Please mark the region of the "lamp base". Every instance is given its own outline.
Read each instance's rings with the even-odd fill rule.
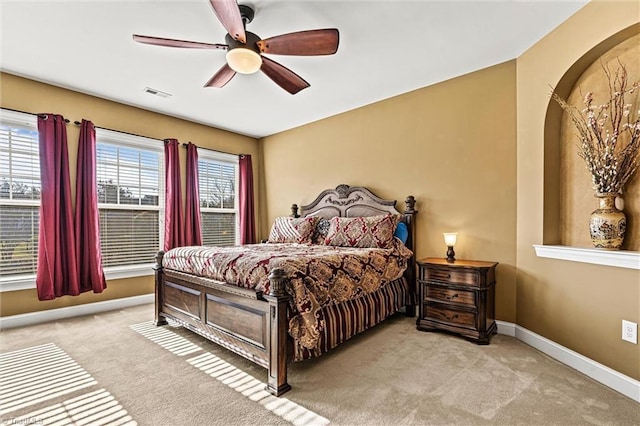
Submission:
[[[453,247],[454,246],[448,246],[448,249],[446,255],[447,256],[446,259],[447,262],[451,263],[455,262],[455,253]]]

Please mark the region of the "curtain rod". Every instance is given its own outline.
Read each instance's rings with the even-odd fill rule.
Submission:
[[[94,125],[94,128],[112,131],[134,136],[159,140],[156,138],[154,138],[129,132],[106,128]],[[235,154],[222,151],[211,150],[212,149],[197,147],[200,149],[210,150],[216,152],[219,152],[225,154],[233,155],[244,156],[244,154]],[[81,125],[81,121],[74,121],[74,124],[79,125]],[[185,147],[189,144],[183,143],[181,145]],[[166,142],[166,139],[163,139],[164,142]]]
[[[150,139],[159,140],[158,138],[146,136],[124,131],[113,129],[97,126],[94,123],[94,128],[104,130],[116,132],[133,136],[145,138]],[[82,124],[81,121],[74,121],[74,124],[78,125],[78,126]]]
[[[201,147],[197,146],[198,149],[202,149],[219,153],[241,157],[245,156],[245,154],[236,154],[223,151],[206,148]],[[186,148],[188,145],[188,143],[182,143],[182,146]]]
[[[47,114],[43,113],[34,113],[20,110],[4,107],[1,108],[3,109],[15,112],[27,114],[37,116],[41,118],[43,118],[47,117]],[[65,123],[69,123],[71,121],[68,119],[64,119]]]

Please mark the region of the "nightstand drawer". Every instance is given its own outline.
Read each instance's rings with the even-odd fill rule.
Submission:
[[[434,268],[430,268],[426,270],[427,280],[433,280],[446,283],[468,285],[478,287],[480,284],[480,276],[478,272],[473,270],[458,270]]]
[[[472,306],[475,307],[476,303],[474,291],[467,291],[447,288],[434,285],[430,285],[425,287],[425,297],[429,300],[440,300],[444,302],[453,303]]]
[[[475,328],[476,324],[476,315],[471,312],[460,311],[443,306],[427,304],[425,314],[428,319],[447,323],[458,326],[465,326],[471,328]]]

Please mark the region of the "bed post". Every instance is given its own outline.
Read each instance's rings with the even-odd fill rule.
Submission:
[[[290,216],[294,218],[298,218],[301,216],[298,214],[298,210],[299,208],[297,204],[292,204],[291,209],[291,214]]]
[[[162,316],[160,314],[164,302],[163,300],[164,292],[162,288],[163,274],[163,261],[164,251],[159,251],[156,256],[156,264],[154,265],[155,275],[155,311],[154,324],[157,326],[167,325],[167,320]]]
[[[269,304],[269,317],[268,356],[269,360],[268,367],[268,381],[266,390],[272,394],[278,396],[288,391],[292,388],[287,382],[287,308],[289,297],[285,290],[285,284],[287,279],[285,271],[280,268],[274,268],[269,275],[270,285],[270,289],[268,294],[264,295]]]
[[[417,289],[416,274],[416,241],[415,216],[418,211],[415,208],[415,196],[409,195],[405,200],[404,220],[408,225],[410,232],[408,238],[408,247],[413,251],[414,255],[409,260],[409,264],[407,269],[408,273],[407,277],[409,281],[410,290],[413,303],[406,306],[406,316],[414,317],[416,313]]]

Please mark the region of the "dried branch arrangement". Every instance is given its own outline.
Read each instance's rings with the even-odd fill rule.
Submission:
[[[608,80],[609,92],[609,99],[602,103],[596,102],[592,92],[587,92],[583,97],[583,109],[570,105],[556,93],[552,91],[552,98],[567,112],[577,131],[579,156],[584,159],[587,168],[591,175],[594,189],[599,193],[621,193],[625,185],[640,166],[640,107],[639,102],[640,82],[636,81],[629,84],[627,71],[624,65],[619,62],[619,68],[612,73],[606,65],[601,66]]]

